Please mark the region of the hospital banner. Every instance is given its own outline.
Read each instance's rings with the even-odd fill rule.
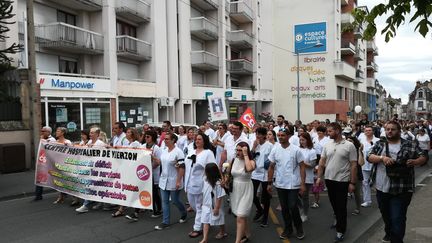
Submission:
[[[137,208],[152,209],[152,175],[151,154],[150,150],[124,148],[120,149],[78,147],[46,142],[41,140],[39,147],[36,165],[35,184],[39,186],[49,187],[61,192],[75,196],[83,199],[120,205]]]

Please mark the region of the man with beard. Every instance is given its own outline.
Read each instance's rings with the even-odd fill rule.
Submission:
[[[354,192],[357,176],[357,152],[355,146],[344,138],[342,136],[342,128],[338,123],[334,122],[329,124],[327,131],[332,141],[329,142],[324,146],[319,163],[318,175],[316,182],[316,187],[320,184],[325,167],[325,172],[324,177],[326,186],[328,190],[328,194],[336,219],[336,224],[334,225],[336,229],[336,236],[334,242],[340,242],[343,240],[346,229],[347,221],[347,192]]]
[[[414,189],[414,166],[418,166],[426,163],[427,157],[416,142],[407,140],[401,138],[401,125],[395,121],[389,121],[385,127],[386,138],[376,143],[368,154],[367,160],[376,165],[376,177],[375,184],[377,192],[377,198],[378,204],[385,226],[385,235],[382,242],[402,243],[405,232],[407,210],[411,200]]]

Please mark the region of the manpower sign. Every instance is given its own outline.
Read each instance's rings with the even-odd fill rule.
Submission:
[[[320,22],[317,23],[298,24],[294,26],[294,44],[295,42],[294,50],[299,53],[318,53],[327,51],[326,46],[327,35],[326,28],[326,22]],[[319,43],[322,45],[315,47],[313,47]]]
[[[76,91],[109,92],[111,91],[111,83],[109,79],[102,77],[98,78],[94,77],[68,76],[39,74],[37,79],[39,84],[40,84],[41,90],[53,90]]]

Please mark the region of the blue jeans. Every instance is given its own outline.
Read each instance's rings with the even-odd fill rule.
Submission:
[[[403,243],[403,239],[405,234],[406,222],[406,216],[408,207],[411,201],[412,196],[413,192],[408,192],[395,195],[381,192],[382,191],[377,190],[377,199],[378,205],[382,215],[383,220],[385,224],[385,231],[386,235],[390,237],[392,243]]]
[[[170,190],[164,190],[160,189],[162,201],[163,221],[161,222],[168,225],[170,222],[170,207],[169,200],[171,195],[171,199],[174,204],[179,210],[182,216],[183,217],[187,215],[187,213],[184,204],[180,202],[179,198],[180,190],[168,191]]]

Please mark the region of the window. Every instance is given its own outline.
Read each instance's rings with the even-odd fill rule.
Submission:
[[[418,98],[423,98],[423,91],[419,91],[418,94]]]
[[[260,17],[261,10],[260,1],[259,3],[258,1],[257,6],[258,12],[257,10],[258,14],[258,17]]]
[[[424,107],[424,105],[423,101],[418,101],[418,107],[419,109],[423,109]]]
[[[76,26],[76,16],[72,14],[67,13],[63,11],[58,10],[57,13],[57,21],[60,22],[61,22],[75,26]]]
[[[258,68],[261,68],[261,53],[258,53]]]
[[[77,60],[61,57],[59,59],[59,72],[62,73],[78,73],[78,64]]]
[[[337,86],[337,99],[339,100],[343,100],[343,87]]]
[[[125,35],[130,36],[135,38],[137,37],[136,32],[136,27],[121,21],[117,20],[116,29],[117,36],[121,35]]]

